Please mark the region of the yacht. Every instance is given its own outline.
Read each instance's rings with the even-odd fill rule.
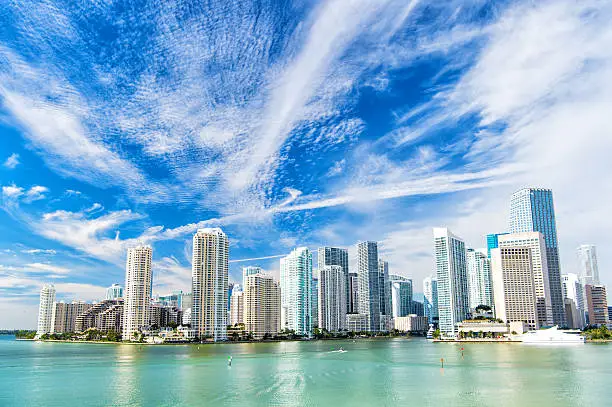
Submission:
[[[584,336],[580,335],[580,331],[563,331],[558,329],[558,325],[547,329],[542,329],[535,331],[531,331],[517,337],[524,344],[532,344],[539,345],[543,344],[560,345],[584,344],[586,340]]]
[[[429,330],[427,332],[426,338],[429,340],[433,340],[434,327],[431,323],[429,326]]]

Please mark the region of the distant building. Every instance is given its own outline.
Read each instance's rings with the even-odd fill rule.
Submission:
[[[595,245],[582,245],[577,248],[577,252],[580,263],[580,272],[579,277],[583,285],[590,284],[599,284],[599,273],[597,260],[596,247]]]
[[[497,336],[501,336],[511,334],[509,324],[505,322],[502,323],[500,322],[489,320],[467,320],[458,324],[459,331],[465,333],[471,333],[475,334],[482,333],[491,333]]]
[[[346,308],[347,304],[345,291],[346,287],[346,274],[341,266],[333,265],[320,267],[320,271],[318,297],[318,308],[319,328],[327,330],[329,332],[339,332],[345,330],[346,326]]]
[[[392,306],[392,317],[395,318],[407,316],[412,313],[413,291],[413,285],[411,280],[398,276],[391,275],[390,279]]]
[[[357,263],[358,285],[358,310],[359,314],[366,315],[368,319],[368,331],[377,332],[380,330],[380,317],[381,313],[380,304],[380,280],[378,258],[378,246],[376,242],[368,241],[357,243]]]
[[[123,288],[121,285],[117,284],[112,284],[111,286],[106,289],[106,299],[109,300],[115,300],[113,299],[123,298],[124,293],[123,292]]]
[[[419,316],[425,316],[424,305],[422,302],[413,300],[412,303],[412,311],[411,313],[416,315]]]
[[[317,260],[319,269],[326,266],[331,266],[333,265],[342,267],[342,270],[344,274],[345,287],[344,292],[349,294],[350,290],[349,265],[348,250],[343,248],[335,247],[326,247],[319,247],[317,252],[318,256]],[[351,306],[351,299],[347,294],[346,301],[346,306],[347,312],[357,312]]]
[[[499,236],[502,236],[508,233],[500,233],[498,234],[489,234],[486,236],[487,246],[487,256],[490,260],[491,256],[491,250],[499,247],[498,242],[498,240]]]
[[[138,246],[127,250],[126,273],[125,295],[122,340],[135,340],[135,334],[148,325],[152,290],[152,248],[149,246]]]
[[[609,322],[608,306],[607,302],[606,287],[603,285],[587,284],[585,287],[589,320],[590,325],[594,325],[598,326],[607,325]]]
[[[429,329],[428,317],[411,314],[406,316],[394,318],[394,326],[396,330],[404,332],[425,332]]]
[[[561,326],[565,326],[565,314],[562,290],[556,223],[552,190],[539,188],[524,188],[514,193],[511,198],[510,208],[509,233],[541,232],[545,242],[548,273],[548,282],[550,293],[550,300],[552,308],[552,323]]]
[[[280,260],[281,307],[281,329],[293,330],[297,335],[310,336],[313,328],[312,311],[312,285],[313,281],[312,264],[312,255],[308,248],[304,247],[294,249],[288,256]]]
[[[244,319],[246,331],[252,333],[255,339],[261,339],[266,336],[274,336],[278,334],[281,328],[281,318],[280,314],[281,306],[281,293],[279,284],[270,276],[263,273],[246,275],[243,298],[244,304]]]
[[[378,264],[379,277],[380,307],[380,311],[381,315],[392,316],[392,308],[391,289],[389,275],[389,266],[388,262],[383,260],[384,259],[379,259]]]
[[[438,296],[437,281],[437,277],[433,276],[428,276],[423,281],[424,309],[425,314],[428,318],[430,324],[438,324]]]
[[[232,295],[230,301],[230,312],[229,325],[234,325],[244,323],[243,311],[244,307],[244,295],[242,290],[237,290],[236,285],[232,291]]]
[[[51,332],[53,328],[52,323],[52,317],[55,300],[56,291],[53,284],[48,284],[43,286],[40,292],[38,320],[37,331],[36,335],[37,337]]]
[[[150,305],[149,318],[147,328],[155,330],[181,325],[183,315],[183,311],[175,305],[165,305],[162,303],[158,302]]]
[[[312,313],[311,311],[312,319],[312,323],[313,327],[320,327],[319,314],[319,286],[320,282],[318,277],[313,277],[312,281],[311,290],[311,299]]]
[[[348,332],[366,332],[370,331],[370,320],[368,315],[362,314],[347,314],[346,319],[346,328]]]
[[[124,331],[123,325],[124,311],[124,300],[119,298],[114,300],[105,300],[98,303],[94,304],[88,309],[76,318],[75,327],[75,332],[83,332],[91,328],[94,328],[103,332],[113,331],[119,333]]]
[[[466,319],[469,314],[469,301],[466,264],[466,251],[464,241],[445,228],[434,228],[435,260],[437,275],[439,326],[440,331],[447,336],[455,336],[457,332],[456,324]]]
[[[220,228],[207,228],[198,230],[193,237],[192,284],[193,301],[192,312],[192,327],[199,339],[212,338],[214,342],[227,340],[227,326],[228,314],[227,310],[228,296],[229,238]]]
[[[349,304],[348,313],[358,313],[358,276],[356,272],[350,272],[349,275]]]
[[[250,275],[258,274],[263,273],[263,269],[261,267],[255,266],[247,266],[242,268],[243,282],[242,280],[243,288],[246,283],[246,278]]]
[[[586,310],[585,303],[585,296],[584,287],[581,283],[577,274],[570,273],[562,275],[562,286],[565,303],[566,319],[569,327],[582,329],[585,325],[585,314]],[[571,316],[573,318],[569,320],[568,311],[572,313]],[[574,304],[568,305],[568,301]]]
[[[89,309],[93,305],[83,302],[85,301],[73,301],[72,303],[56,302],[54,305],[52,319],[52,333],[68,333],[75,332],[76,326],[76,321],[77,317]]]
[[[473,310],[480,305],[485,305],[493,308],[493,299],[491,281],[490,260],[486,252],[472,249],[468,249],[466,254],[469,296],[470,309]]]

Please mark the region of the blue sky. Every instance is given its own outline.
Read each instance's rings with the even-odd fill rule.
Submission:
[[[576,245],[589,242],[599,246],[600,274],[609,282],[612,185],[607,179],[612,138],[608,115],[612,101],[612,3],[596,1],[429,1],[421,0],[169,1],[165,2],[100,0],[89,2],[24,0],[0,5],[0,92],[0,327],[35,327],[38,290],[45,281],[56,284],[59,299],[98,299],[107,285],[123,281],[125,248],[142,242],[154,246],[154,291],[162,294],[177,289],[190,290],[191,236],[198,227],[221,226],[231,239],[231,278],[238,279],[242,265],[256,264],[278,274],[278,258],[244,260],[287,254],[294,246],[352,245],[359,240],[378,240],[392,272],[415,278],[416,285],[433,270],[432,226],[448,226],[475,248],[484,246],[484,234],[505,230],[510,193],[523,186],[550,187],[555,193],[563,272],[577,272]]]

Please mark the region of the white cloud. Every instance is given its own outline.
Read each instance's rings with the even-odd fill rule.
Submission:
[[[16,153],[12,153],[6,160],[3,165],[5,168],[12,169],[16,168],[20,163],[19,156],[20,155]]]
[[[37,254],[54,255],[58,253],[55,250],[51,249],[25,249],[20,251],[23,253],[28,254]]]
[[[18,198],[23,195],[24,191],[23,188],[17,186],[13,184],[14,185],[4,186],[2,188],[2,194],[5,199],[14,199]]]
[[[30,188],[26,193],[26,198],[25,196],[24,202],[29,203],[39,200],[45,199],[46,198],[45,193],[49,191],[49,189],[48,188],[43,186],[35,185]]]
[[[29,263],[25,265],[25,268],[31,271],[35,271],[46,272],[57,274],[66,274],[70,273],[70,270],[64,267],[57,266],[49,264],[43,263]]]

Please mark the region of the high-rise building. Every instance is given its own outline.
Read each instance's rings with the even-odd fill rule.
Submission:
[[[596,250],[596,246],[592,245],[582,245],[577,248],[577,251],[580,263],[580,272],[579,276],[583,285],[590,284],[600,284]]]
[[[605,325],[609,323],[608,307],[607,303],[606,286],[599,284],[586,284],[585,289],[589,319],[589,324],[598,326]]]
[[[380,311],[381,315],[392,316],[392,309],[391,288],[389,276],[389,267],[388,262],[383,260],[384,259],[379,259],[378,265],[379,273],[379,279]]]
[[[509,228],[509,233],[538,232],[542,233],[545,242],[548,271],[548,278],[553,324],[561,326],[565,326],[565,315],[560,273],[560,266],[556,223],[552,191],[548,189],[536,188],[524,188],[514,193],[511,198]]]
[[[413,299],[412,304],[412,309],[411,314],[413,314],[419,316],[425,316],[424,303]]]
[[[538,318],[536,293],[531,249],[527,247],[502,247],[491,250],[492,276],[496,317],[505,322],[525,322],[531,330],[539,329],[541,323]]]
[[[490,261],[484,249],[480,250],[468,249],[466,254],[469,295],[469,300],[470,308],[474,309],[480,305],[485,305],[492,308],[494,306],[493,301],[491,281]]]
[[[423,282],[424,308],[425,316],[427,316],[430,324],[438,323],[438,298],[437,277],[433,276],[429,276],[424,279]]]
[[[124,310],[122,340],[134,340],[136,335],[140,330],[148,325],[152,290],[152,248],[149,246],[138,246],[133,248],[129,248],[127,252],[125,294],[123,312]]]
[[[311,336],[313,326],[312,315],[312,284],[313,280],[312,267],[312,255],[308,248],[304,247],[294,249],[288,256],[280,260],[281,307],[281,328],[294,331],[296,335]]]
[[[230,311],[229,324],[234,325],[244,323],[243,313],[244,307],[244,295],[242,290],[238,290],[235,285],[232,291],[232,295],[230,301]]]
[[[334,265],[342,267],[343,272],[345,275],[344,279],[345,283],[345,293],[349,293],[350,291],[349,265],[348,250],[343,248],[325,246],[325,247],[318,247],[318,268],[321,269],[322,267]],[[347,312],[357,312],[351,308],[351,298],[347,294],[346,299],[346,306]]]
[[[380,277],[378,261],[378,246],[376,242],[368,241],[357,243],[357,263],[358,285],[358,313],[366,316],[368,329],[371,333],[380,331],[380,317],[381,313],[380,306]]]
[[[487,256],[490,260],[491,256],[491,250],[499,247],[498,244],[498,237],[508,233],[500,233],[498,234],[489,234],[486,236],[487,246]]]
[[[346,299],[346,274],[341,266],[332,265],[330,266],[324,266],[319,269],[320,273],[319,282],[318,298],[319,316],[319,327],[330,332],[337,332],[345,330],[346,326],[346,308],[347,304]]]
[[[464,241],[445,228],[434,228],[435,256],[437,275],[438,298],[439,330],[447,336],[454,336],[458,333],[456,324],[466,319],[470,315],[466,263],[466,251]]]
[[[349,307],[347,313],[358,313],[358,274],[355,272],[351,272],[349,275]]]
[[[539,323],[543,326],[547,325],[550,326],[554,324],[552,301],[550,291],[548,266],[544,236],[539,232],[524,232],[507,234],[499,237],[499,247],[504,248],[521,247],[530,249],[535,290],[538,316]]]
[[[280,329],[280,325],[281,293],[279,284],[270,276],[263,273],[257,273],[255,274],[249,274],[245,277],[243,298],[244,304],[244,321],[246,331],[252,333],[255,339],[261,339],[267,336],[273,336],[279,333]]]
[[[227,310],[228,296],[228,282],[229,240],[226,234],[219,228],[198,229],[193,238],[192,285],[193,300],[192,313],[192,327],[199,339],[211,338],[215,341],[227,340],[227,324],[228,314]]]
[[[75,332],[77,317],[88,310],[93,305],[83,302],[85,301],[73,301],[72,303],[56,302],[54,305],[52,317],[52,333],[66,333]]]
[[[75,332],[83,332],[91,328],[95,328],[103,332],[113,331],[117,333],[123,332],[124,323],[124,299],[119,298],[114,300],[104,300],[98,303],[94,304],[82,313],[76,317],[75,328]]]
[[[111,286],[106,289],[106,295],[105,299],[110,300],[118,299],[119,298],[123,298],[123,287],[118,284],[112,284]]]
[[[585,324],[585,297],[584,288],[577,274],[569,273],[562,275],[562,287],[565,300],[566,319],[569,327],[582,329]],[[568,310],[572,312],[572,319],[568,318]],[[567,301],[573,302],[573,307],[567,303]]]
[[[312,313],[311,311],[312,319],[312,324],[313,328],[316,327],[320,327],[319,314],[319,282],[320,284],[319,278],[313,277],[311,288],[311,301]],[[317,273],[318,276],[318,270]]]
[[[56,291],[53,284],[45,284],[40,291],[40,296],[38,318],[37,331],[36,336],[38,337],[45,334],[51,333],[53,328],[52,323],[52,317],[55,300]]]
[[[245,281],[247,276],[256,274],[263,273],[263,271],[261,267],[257,266],[247,266],[242,268],[243,282],[242,280],[243,287],[245,283]]]
[[[399,276],[391,275],[390,280],[392,304],[392,317],[395,318],[408,316],[412,313],[413,291],[413,287],[412,280]]]

